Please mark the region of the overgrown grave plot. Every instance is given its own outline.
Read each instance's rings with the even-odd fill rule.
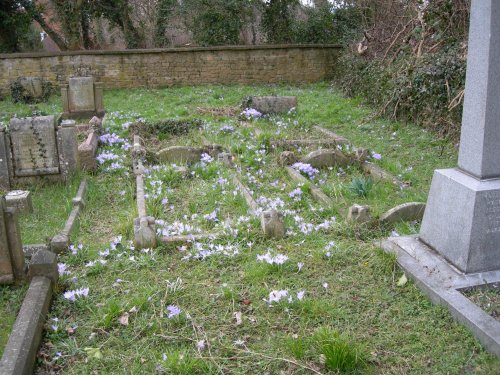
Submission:
[[[235,257],[215,256],[203,260],[184,260],[185,252],[159,249],[146,252],[131,248],[131,222],[135,216],[134,187],[129,159],[106,160],[89,182],[88,206],[81,219],[81,228],[75,243],[76,256],[70,252],[61,258],[70,273],[62,276],[62,287],[66,292],[89,287],[88,296],[77,298],[73,303],[60,294],[56,299],[46,327],[45,347],[41,350],[43,370],[63,370],[69,373],[124,373],[152,373],[163,370],[180,373],[311,373],[304,365],[326,374],[321,354],[333,346],[335,342],[323,340],[322,332],[340,331],[351,347],[356,349],[368,359],[368,365],[361,373],[457,373],[461,372],[494,373],[494,361],[463,328],[453,323],[446,311],[435,307],[409,282],[402,286],[395,285],[401,276],[392,258],[379,254],[371,242],[376,233],[358,233],[343,225],[334,226],[333,230],[306,235],[299,232],[280,241],[262,239],[257,222],[252,225],[255,237],[240,236],[242,251]],[[359,146],[369,145],[374,135],[377,140],[376,150],[382,154],[381,166],[399,159],[384,148],[384,141],[391,136],[392,124],[384,129],[374,124],[368,133],[357,134],[360,119],[346,120],[358,109],[322,86],[311,86],[304,89],[288,88],[293,94],[300,93],[302,106],[297,117],[307,123],[338,123],[331,118],[345,118],[346,131],[334,130],[346,136]],[[173,99],[184,96],[183,102],[199,106],[196,96],[209,88],[182,89],[149,92],[142,90],[109,93],[105,103],[116,101],[112,109],[127,111],[112,116],[117,123],[109,130],[116,133],[123,124],[137,120],[131,111],[156,113],[159,93]],[[400,162],[404,167],[423,156],[425,165],[440,165],[429,155],[439,154],[439,147],[434,146],[424,152],[402,141],[405,153]],[[229,101],[209,98],[210,106],[233,105],[232,98],[240,100],[242,92],[264,91],[268,88],[218,88]],[[264,256],[269,250],[289,257],[281,266],[257,260],[257,255]],[[269,300],[272,290],[286,291],[295,301],[290,305],[286,298],[270,306],[263,299]],[[407,130],[423,149],[433,138],[413,129]],[[210,143],[225,143],[221,136],[204,133]],[[178,107],[168,105],[162,117],[176,116]],[[129,151],[121,150],[124,143],[116,143],[112,153],[129,155]],[[168,307],[175,305],[182,311],[171,317]],[[420,175],[423,164],[417,165],[410,175]],[[293,184],[285,173],[277,172],[285,183]],[[229,133],[226,146],[238,146]],[[275,163],[276,154],[269,151],[269,162]],[[413,186],[424,186],[420,177]],[[115,162],[125,168],[109,168]],[[300,302],[296,295],[301,291],[305,292]],[[326,250],[332,240],[337,246]],[[112,151],[108,144],[103,151]]]
[[[279,156],[279,161],[289,172],[292,177],[301,179],[290,169],[292,165],[310,179],[307,183],[310,187],[311,192],[317,199],[330,205],[334,204],[342,212],[342,216],[347,216],[348,207],[367,207],[375,217],[385,218],[388,210],[396,206],[399,214],[405,211],[398,206],[417,201],[425,201],[424,193],[419,187],[413,185],[405,173],[396,177],[387,172],[379,165],[384,157],[376,151],[354,147],[347,139],[324,128],[314,125],[305,125],[294,119],[294,114],[284,117],[286,118],[270,117],[251,122],[245,122],[245,128],[259,129],[259,137],[270,146]],[[416,233],[416,222],[419,216],[418,209],[421,205],[412,204],[413,210],[408,206],[407,217],[413,219],[406,221],[394,220],[397,230],[406,233]],[[413,168],[408,168],[408,173]]]

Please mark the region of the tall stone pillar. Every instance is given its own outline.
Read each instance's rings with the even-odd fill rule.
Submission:
[[[459,156],[458,168],[435,171],[421,228],[420,240],[434,249],[464,273],[471,273],[500,270],[500,68],[500,0],[472,0],[465,96]]]

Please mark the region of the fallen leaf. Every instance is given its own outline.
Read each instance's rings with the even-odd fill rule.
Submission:
[[[408,280],[405,274],[403,274],[400,278],[397,283],[397,286],[404,286],[408,281]]]
[[[129,324],[129,315],[126,311],[119,319],[120,324],[125,325],[123,326],[128,326]]]
[[[251,304],[251,300],[247,299],[244,299],[240,302],[244,305],[249,305]]]
[[[133,307],[129,310],[129,313],[137,313],[139,309],[135,306]]]
[[[103,357],[102,352],[101,354],[100,348],[85,347],[84,350],[89,358],[91,358],[102,359]]]

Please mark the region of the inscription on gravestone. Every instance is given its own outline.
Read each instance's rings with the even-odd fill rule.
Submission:
[[[59,164],[56,140],[55,125],[54,116],[44,116],[40,117],[19,119],[12,119],[10,125],[14,171],[15,176],[33,176],[43,174],[59,174]]]
[[[485,233],[491,234],[496,233],[500,233],[500,191],[492,191],[485,193],[486,217],[487,217],[488,227]]]

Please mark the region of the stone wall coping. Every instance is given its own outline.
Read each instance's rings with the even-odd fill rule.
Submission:
[[[264,50],[297,49],[342,49],[342,45],[330,44],[290,44],[286,45],[242,45],[199,47],[185,47],[167,48],[145,49],[110,50],[82,50],[51,52],[23,53],[0,54],[0,59],[35,58],[55,57],[62,56],[97,55],[123,55],[146,54],[178,53],[187,52],[201,52],[224,51],[230,51],[234,50],[239,51],[250,50],[248,51]]]

